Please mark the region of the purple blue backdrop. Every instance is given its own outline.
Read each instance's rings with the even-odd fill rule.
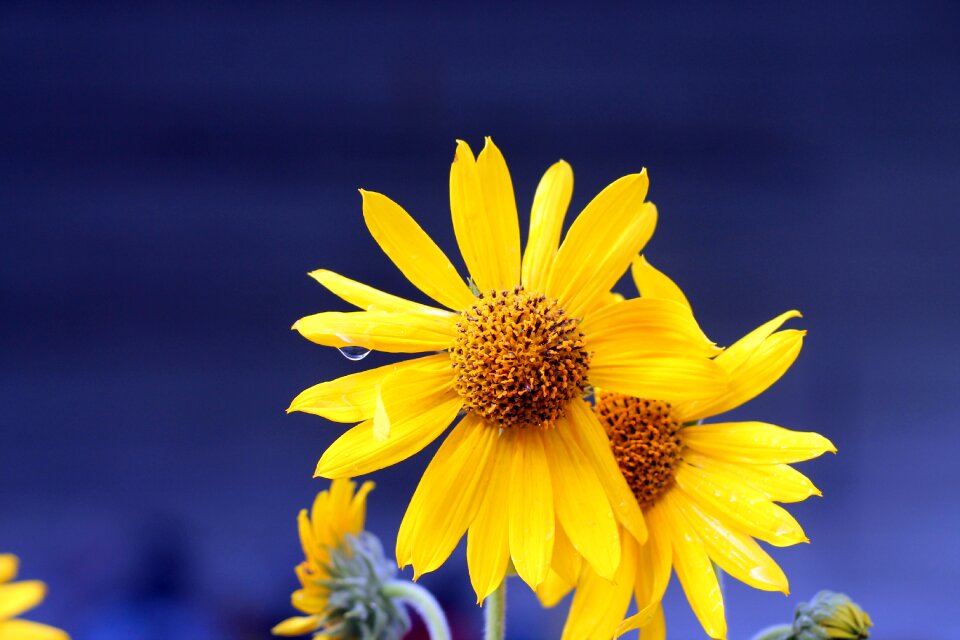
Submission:
[[[310,479],[317,458],[342,428],[309,415],[283,415],[288,402],[303,387],[386,359],[375,354],[359,365],[288,330],[298,316],[343,306],[304,274],[324,266],[393,292],[417,296],[364,231],[357,187],[380,190],[406,206],[453,257],[455,250],[448,216],[447,173],[457,136],[477,146],[493,134],[511,166],[521,211],[527,210],[540,172],[560,157],[572,163],[576,177],[573,211],[614,178],[647,166],[662,219],[647,255],[685,287],[708,333],[724,344],[783,310],[801,308],[810,337],[798,363],[781,383],[738,415],[826,433],[841,453],[803,466],[826,495],[793,508],[814,544],[774,552],[792,579],[790,599],[727,583],[731,639],[790,617],[794,604],[824,587],[846,591],[873,613],[879,639],[953,639],[958,577],[958,313],[957,205],[960,200],[960,12],[956,3],[693,4],[677,7],[556,5],[443,9],[424,4],[376,8],[340,3],[126,6],[4,2],[0,22],[0,549],[21,554],[24,574],[49,581],[51,595],[34,617],[68,628],[77,640],[266,637],[269,626],[286,615],[299,550],[293,518],[326,483]],[[430,452],[376,475],[369,526],[391,547],[403,510]],[[480,615],[472,602],[461,552],[423,583],[440,593],[463,639],[476,638]],[[511,595],[510,638],[555,637],[564,613],[543,613],[518,585]],[[702,637],[675,581],[666,602],[672,638]]]

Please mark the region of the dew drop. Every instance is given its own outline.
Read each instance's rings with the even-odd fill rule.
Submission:
[[[337,349],[346,359],[353,361],[358,361],[364,359],[370,352],[370,350],[359,346],[344,346]]]

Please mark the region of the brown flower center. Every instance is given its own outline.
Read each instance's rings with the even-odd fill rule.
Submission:
[[[616,459],[623,474],[641,506],[645,508],[653,504],[659,496],[672,486],[682,447],[679,435],[680,425],[669,403],[656,400],[641,399],[616,393],[600,392],[596,398],[595,412],[606,431]]]
[[[567,404],[584,389],[589,357],[576,319],[568,317],[557,301],[517,288],[512,291],[493,291],[479,296],[477,304],[462,314],[454,347],[450,355],[456,374],[455,387],[468,409],[502,428],[530,426],[552,427],[557,419],[563,417]]]

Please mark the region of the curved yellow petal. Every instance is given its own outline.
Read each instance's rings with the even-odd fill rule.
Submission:
[[[64,631],[44,624],[23,620],[10,620],[6,621],[0,621],[0,640],[70,640],[70,636]]]
[[[285,620],[276,625],[271,629],[271,633],[278,636],[293,637],[304,635],[318,630],[322,625],[322,618],[319,616],[301,616],[299,617],[292,617]]]
[[[574,548],[602,579],[612,580],[619,564],[621,554],[619,530],[603,487],[592,465],[569,434],[573,425],[560,423],[556,429],[543,432],[543,441],[553,483],[554,504],[557,518]]]
[[[572,196],[573,184],[573,172],[569,164],[561,160],[550,167],[539,182],[534,198],[532,207],[527,244],[522,258],[522,283],[526,288],[534,290],[544,290],[558,249],[564,218]]]
[[[556,519],[554,509],[553,480],[539,429],[531,428],[511,434],[513,442],[504,443],[512,447],[511,487],[523,489],[511,491],[507,508],[509,520],[509,540],[512,560],[518,575],[534,590],[544,581],[550,566],[555,534]]]
[[[468,144],[459,140],[450,174],[450,203],[454,230],[462,255],[474,282],[481,291],[512,289],[520,283],[520,241],[516,205],[509,173],[502,156],[488,137],[480,159],[476,161]]]
[[[746,464],[729,462],[703,455],[688,449],[684,454],[684,461],[698,467],[707,469],[715,473],[724,474],[741,480],[767,496],[772,501],[788,503],[799,502],[811,496],[822,496],[820,490],[803,474],[786,464]]]
[[[404,567],[408,562],[413,565],[415,578],[439,567],[450,555],[477,514],[483,490],[489,481],[491,455],[497,446],[498,430],[472,415],[467,415],[451,432],[439,449],[423,474],[399,529],[397,543],[397,559]]]
[[[548,573],[546,579],[537,587],[536,592],[537,597],[541,605],[546,608],[551,608],[557,604],[574,588],[575,583],[569,581],[555,570],[551,569]]]
[[[350,531],[355,534],[359,534],[365,528],[366,500],[367,496],[375,487],[375,483],[371,481],[366,481],[361,486],[352,499],[349,512]]]
[[[715,416],[742,405],[767,389],[785,373],[796,359],[801,349],[805,332],[796,330],[783,330],[764,340],[760,346],[756,348],[748,359],[729,373],[729,385],[726,392],[706,402],[696,403],[682,409],[685,421],[693,421],[711,416]],[[715,361],[723,367],[722,353]]]
[[[656,608],[650,621],[647,625],[643,626],[639,635],[639,640],[667,640],[665,617],[662,606],[658,605]]]
[[[718,362],[729,371],[733,371],[753,356],[755,350],[787,321],[794,318],[801,318],[802,314],[796,310],[792,310],[783,313],[753,330],[725,350],[722,356],[718,357]]]
[[[16,616],[38,605],[44,598],[46,594],[46,586],[42,581],[30,580],[0,585],[0,620]]]
[[[302,318],[293,325],[293,329],[314,343],[334,347],[357,346],[372,350],[397,353],[411,353],[444,350],[451,346],[455,339],[458,315],[445,316],[430,314],[398,313],[379,311],[357,312],[324,312]]]
[[[599,422],[590,405],[583,400],[575,399],[569,405],[567,419],[559,421],[556,428],[575,441],[579,449],[592,466],[603,487],[617,519],[637,541],[643,543],[647,538],[647,529],[642,512],[633,493],[620,470],[603,427]]]
[[[559,300],[569,316],[579,317],[592,306],[594,298],[607,293],[628,268],[632,259],[651,237],[656,224],[657,214],[654,204],[644,202],[648,185],[647,174],[643,172],[623,177],[607,187],[591,201],[573,223],[558,251],[546,288],[546,295]]]
[[[672,300],[691,310],[691,305],[680,287],[675,284],[670,278],[650,264],[642,254],[634,258],[631,271],[636,286],[641,297],[649,299],[659,299]]]
[[[665,505],[659,511],[669,528],[672,548],[674,568],[692,609],[708,636],[715,639],[725,639],[727,633],[722,593],[714,569],[702,540],[694,529],[679,512]]]
[[[474,303],[474,297],[449,260],[438,247],[403,208],[382,194],[361,190],[363,201],[363,215],[369,231],[381,248],[411,283],[431,298],[453,310],[464,310]]]
[[[645,636],[643,632],[652,633],[656,630],[657,616],[663,617],[661,602],[659,600],[642,609],[636,613],[624,619],[616,629],[615,637],[619,638],[628,631],[640,629],[639,637],[650,637],[649,635]]]
[[[586,638],[612,638],[625,615],[630,603],[635,578],[636,560],[633,554],[636,546],[623,544],[623,561],[618,568],[612,580],[605,579],[596,574],[589,566],[585,566],[574,596],[562,636],[563,640],[580,640]]]
[[[658,503],[645,511],[649,532],[646,544],[639,544],[636,555],[637,563],[636,575],[637,576],[634,593],[638,609],[643,611],[662,599],[670,579],[672,563],[672,550],[669,532],[669,525],[665,523]]]
[[[683,491],[675,491],[664,497],[666,507],[678,511],[696,532],[706,546],[708,554],[718,566],[735,578],[757,589],[768,591],[778,591],[789,595],[788,582],[786,576],[776,563],[753,539],[726,526],[700,508]]]
[[[298,514],[297,520],[299,537],[304,556],[312,571],[323,571],[324,566],[328,560],[327,544],[329,544],[330,540],[321,540],[325,544],[321,544],[317,537],[313,527],[307,510],[302,508]]]
[[[570,585],[575,585],[579,578],[583,564],[582,557],[575,549],[561,526],[556,526],[555,531],[556,533],[552,558],[552,571],[554,571]]]
[[[429,366],[450,367],[450,359],[448,354],[442,353],[407,360],[349,375],[313,386],[303,391],[294,398],[287,412],[299,411],[320,416],[332,421],[354,423],[374,417],[379,388],[391,374]]]
[[[713,360],[701,357],[637,353],[617,353],[607,350],[592,353],[588,378],[595,387],[636,397],[659,399],[676,404],[693,400],[707,398],[723,393],[727,386],[727,375]]]
[[[766,496],[743,483],[728,477],[714,474],[682,462],[675,477],[677,484],[693,501],[719,520],[733,529],[765,541],[775,546],[788,546],[808,541],[799,523],[783,508],[769,501]]]
[[[331,444],[318,463],[315,476],[330,478],[359,476],[392,465],[417,453],[440,435],[454,419],[462,407],[462,400],[452,389],[425,398],[410,405],[410,413],[401,418],[396,416],[391,422],[389,436],[385,441],[374,438],[373,420],[367,420],[347,431]]]
[[[320,269],[307,274],[334,294],[349,303],[365,311],[386,311],[398,313],[433,314],[445,316],[454,315],[450,312],[407,300],[398,296],[392,295],[328,270]]]
[[[835,453],[836,449],[830,440],[814,432],[800,432],[761,422],[737,422],[709,424],[688,427],[681,431],[681,437],[684,445],[702,453],[727,461],[758,464],[794,463],[815,458],[827,452]]]
[[[715,356],[721,351],[703,332],[688,308],[672,300],[653,298],[635,298],[608,305],[586,317],[581,324],[581,329],[585,335],[588,348],[597,352],[613,352],[620,356],[633,353],[652,352],[695,355],[705,357]]]
[[[449,359],[424,360],[420,366],[408,368],[388,375],[378,387],[378,393],[374,411],[373,426],[373,437],[381,442],[388,439],[394,422],[406,420],[420,411],[426,410],[432,407],[438,393],[444,393],[453,388],[454,380]]]
[[[505,576],[509,559],[508,519],[503,512],[511,490],[509,482],[511,472],[512,458],[510,448],[498,442],[491,453],[486,489],[482,491],[482,501],[475,519],[469,527],[467,546],[467,559],[471,583],[476,593],[478,605],[500,585]]]
[[[15,578],[17,574],[19,565],[19,561],[18,557],[12,554],[0,554],[0,584],[7,582]]]

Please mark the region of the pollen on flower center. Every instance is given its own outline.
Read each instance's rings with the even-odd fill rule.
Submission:
[[[577,320],[568,316],[556,301],[518,287],[511,291],[494,291],[480,295],[477,304],[462,314],[455,344],[450,353],[456,376],[455,387],[468,410],[504,428],[531,426],[550,427],[563,416],[567,404],[584,389],[589,358]]]
[[[616,393],[600,392],[596,398],[595,412],[606,431],[620,469],[634,493],[641,507],[649,506],[673,484],[675,471],[680,458],[682,446],[679,436],[680,424],[676,418],[670,404],[661,401],[636,398]]]

